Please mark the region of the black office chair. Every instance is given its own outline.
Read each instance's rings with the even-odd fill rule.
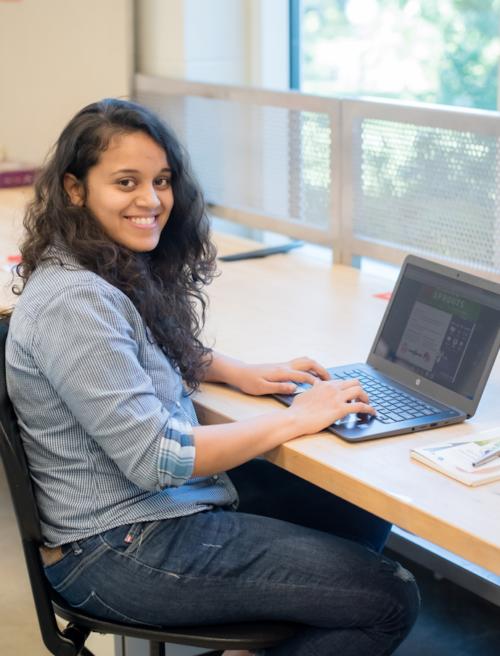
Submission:
[[[91,632],[137,638],[149,641],[151,656],[166,656],[165,643],[185,645],[204,648],[214,656],[226,649],[255,650],[275,645],[293,636],[298,627],[292,623],[272,622],[245,623],[208,626],[171,627],[163,629],[142,625],[131,625],[100,620],[70,607],[50,586],[44,574],[39,548],[43,543],[38,514],[28,469],[13,408],[7,394],[5,371],[5,346],[8,328],[8,320],[1,318],[0,323],[0,450],[11,494],[21,538],[41,634],[47,649],[55,656],[93,656],[85,646],[85,641]],[[60,629],[56,622],[55,614],[69,622],[64,630]]]

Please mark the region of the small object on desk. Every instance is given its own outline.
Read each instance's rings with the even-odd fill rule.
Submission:
[[[391,300],[392,294],[391,290],[387,292],[383,292],[374,294],[374,297],[377,298],[388,301]]]
[[[500,458],[500,445],[495,447],[484,451],[482,456],[479,459],[472,463],[472,467],[478,467],[482,466],[491,462],[497,458]]]
[[[21,262],[21,255],[19,254],[8,254],[6,260],[7,258],[7,262],[16,264]]]
[[[217,257],[220,261],[237,261],[241,260],[261,258],[276,254],[286,253],[295,248],[302,246],[305,243],[302,241],[295,241],[284,244],[270,247],[264,247],[259,249],[221,256]]]
[[[410,453],[411,457],[469,486],[476,486],[500,480],[500,438],[496,430],[496,435],[492,437],[484,436],[475,440],[467,441],[460,440],[433,444],[412,449]]]
[[[27,186],[33,184],[37,171],[37,167],[29,164],[4,160],[0,162],[0,188],[9,188],[23,186]]]

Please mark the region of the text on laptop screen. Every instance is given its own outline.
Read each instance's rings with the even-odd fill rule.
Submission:
[[[500,301],[497,295],[484,289],[409,265],[401,280],[385,324],[374,349],[376,355],[406,368],[467,398],[472,399],[489,355],[500,328]]]

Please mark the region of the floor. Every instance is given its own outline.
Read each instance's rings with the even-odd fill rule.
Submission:
[[[412,571],[418,582],[422,599],[422,606],[419,618],[411,634],[395,653],[395,656],[500,656],[500,608],[459,587],[446,579],[436,580],[432,572],[406,560],[395,554],[390,554]]]

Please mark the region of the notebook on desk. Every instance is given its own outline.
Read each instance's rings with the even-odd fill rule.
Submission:
[[[332,432],[349,441],[367,440],[432,428],[460,422],[471,417],[475,412],[500,347],[500,284],[414,256],[408,256],[403,264],[390,301],[382,320],[366,363],[362,363],[333,367],[328,370],[333,379],[359,378],[378,414],[374,419],[350,414],[329,427]],[[294,401],[295,395],[275,395],[289,406]],[[297,394],[310,386],[298,385]]]

